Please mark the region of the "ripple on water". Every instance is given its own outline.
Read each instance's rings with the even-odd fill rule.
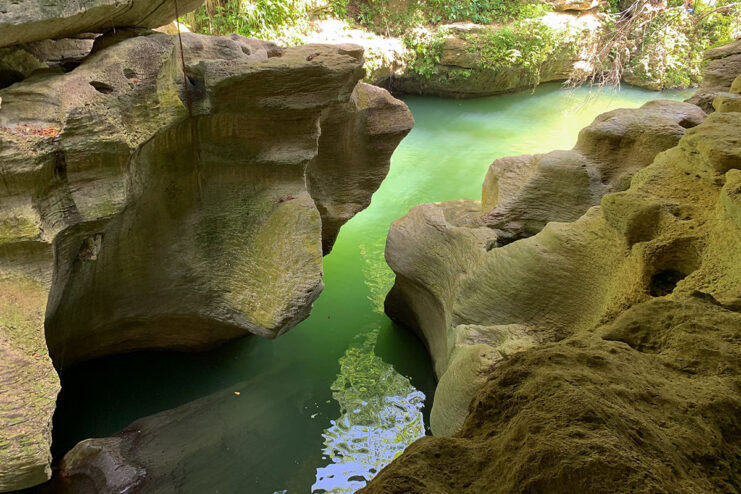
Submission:
[[[425,395],[410,384],[409,380],[397,372],[392,366],[374,354],[374,348],[378,334],[377,330],[364,335],[359,335],[360,343],[348,349],[340,361],[340,371],[332,385],[333,397],[340,405],[341,414],[323,433],[324,443],[323,454],[328,463],[316,470],[316,481],[312,487],[312,493],[352,493],[364,486],[376,473],[401,453],[406,446],[425,434],[422,411],[425,401]]]

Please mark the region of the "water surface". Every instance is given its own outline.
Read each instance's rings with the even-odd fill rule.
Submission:
[[[343,227],[332,253],[325,258],[325,288],[310,318],[275,341],[249,337],[202,354],[144,353],[114,357],[76,367],[62,375],[63,388],[54,425],[54,455],[60,456],[81,439],[111,435],[138,418],[199,400],[198,424],[175,424],[162,433],[172,435],[173,450],[164,449],[162,455],[184,455],[177,440],[205,446],[183,460],[172,478],[173,488],[182,492],[217,493],[263,493],[354,492],[417,437],[426,432],[434,385],[431,365],[421,342],[413,334],[392,324],[382,312],[382,301],[394,278],[383,261],[383,249],[389,224],[418,203],[480,197],[481,183],[491,161],[503,156],[571,148],[579,131],[601,112],[620,107],[635,107],[656,98],[685,99],[690,91],[660,94],[628,87],[615,91],[561,90],[557,84],[547,84],[534,91],[462,101],[423,97],[404,97],[416,120],[415,128],[393,155],[391,171],[368,208]]]

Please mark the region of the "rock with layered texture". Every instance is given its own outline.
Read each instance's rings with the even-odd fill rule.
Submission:
[[[322,287],[322,244],[332,244],[340,223],[365,206],[387,172],[390,153],[412,126],[412,117],[404,105],[377,88],[357,84],[362,75],[362,51],[355,46],[308,45],[283,50],[272,44],[236,35],[221,38],[184,34],[186,87],[175,37],[157,33],[132,37],[120,31],[111,39],[102,38],[85,62],[69,73],[40,75],[0,91],[0,154],[3,163],[0,202],[0,274],[19,309],[0,319],[2,352],[23,357],[0,360],[2,380],[19,385],[2,389],[3,417],[30,424],[31,445],[44,455],[16,443],[17,430],[1,428],[0,476],[6,483],[3,488],[20,487],[48,476],[48,430],[58,384],[43,344],[44,337],[57,368],[108,354],[145,349],[202,349],[245,334],[276,337],[307,317]],[[30,461],[46,471],[26,476],[20,467]],[[330,142],[321,141],[324,123],[335,138]],[[40,392],[35,406],[27,404],[34,389]],[[336,197],[324,181],[339,183]],[[48,376],[49,386],[34,382],[37,376]],[[347,183],[357,188],[347,194]],[[320,211],[317,204],[333,205]]]
[[[0,9],[0,47],[41,40],[62,38],[81,33],[96,32],[106,32],[117,27],[137,27],[154,28],[168,23],[176,18],[176,1],[170,0],[153,2],[146,0],[91,0],[50,2],[42,0],[19,0],[9,2]],[[179,0],[177,4],[178,14],[182,15],[195,9],[202,4],[204,0]]]
[[[658,153],[675,146],[686,130],[700,124],[706,114],[695,105],[667,100],[657,100],[646,103],[639,109],[619,109],[599,115],[593,123],[581,131],[574,150],[497,159],[489,168],[482,189],[483,223],[497,231],[500,244],[537,233],[550,221],[575,221],[591,207],[598,204],[604,194],[626,189],[633,175],[651,162]]]
[[[397,281],[387,300],[388,313],[418,330],[430,348],[440,380],[432,413],[433,432],[454,436],[420,439],[361,491],[370,493],[547,492],[614,492],[615,484],[636,492],[728,492],[738,488],[741,451],[738,441],[741,400],[737,391],[741,344],[741,112],[716,112],[685,133],[676,146],[662,153],[633,177],[629,190],[605,195],[597,206],[572,223],[549,223],[537,235],[492,249],[492,235],[485,232],[474,204],[462,209],[460,202],[418,206],[391,227],[386,257],[397,272]]]
[[[714,111],[713,102],[718,93],[728,93],[734,80],[741,72],[741,39],[729,44],[708,50],[704,56],[704,66],[702,72],[702,83],[694,95],[686,101],[697,105],[708,113]]]

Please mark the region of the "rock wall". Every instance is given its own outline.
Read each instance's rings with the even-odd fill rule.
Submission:
[[[45,347],[57,368],[114,353],[147,349],[200,350],[242,335],[278,336],[306,318],[322,288],[322,254],[330,249],[341,225],[366,205],[386,174],[391,153],[414,123],[406,106],[381,89],[362,84],[362,49],[356,46],[307,45],[288,49],[235,35],[219,38],[184,33],[185,79],[176,37],[159,33],[123,30],[97,39],[92,54],[69,73],[40,74],[1,90],[0,125],[0,283],[4,284],[0,328],[0,401],[0,491],[36,484],[48,478],[50,421],[59,384]]]
[[[418,206],[392,225],[385,255],[398,277],[385,306],[390,316],[416,329],[428,345],[440,378],[432,413],[433,433],[453,436],[421,438],[381,473],[361,493],[558,492],[733,492],[739,489],[741,401],[737,388],[741,365],[741,113],[722,110],[732,98],[719,93],[715,112],[703,121],[696,108],[691,127],[681,135],[670,130],[680,119],[660,127],[667,140],[647,138],[655,144],[653,162],[633,175],[629,189],[604,195],[599,204],[571,223],[550,221],[537,234],[497,248],[497,233],[484,223],[478,202],[462,201]],[[632,143],[609,139],[609,133],[594,141],[605,145],[604,164],[629,162]],[[535,169],[537,175],[512,177],[503,205],[518,197],[538,198],[539,188],[526,189],[543,170]],[[543,189],[543,203],[554,203],[551,190]],[[644,114],[650,136],[655,122]],[[592,130],[610,120],[597,119]],[[733,95],[741,81],[737,71]],[[576,190],[589,190],[587,180]],[[659,153],[662,141],[669,148]],[[652,150],[644,144],[637,151]]]

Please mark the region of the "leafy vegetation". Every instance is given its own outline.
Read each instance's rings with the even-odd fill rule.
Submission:
[[[390,35],[401,35],[411,29],[426,26],[459,21],[468,21],[480,24],[502,23],[526,17],[533,17],[544,10],[546,4],[539,2],[528,2],[524,0],[394,0],[330,0],[330,9],[334,16],[342,18],[350,18],[362,26],[381,34]]]
[[[646,0],[637,0],[624,10],[618,12],[620,2],[610,3],[602,34],[599,40],[600,45],[590,62],[591,70],[573,78],[576,83],[584,82],[617,84],[623,76],[624,69],[629,71],[628,80],[635,80],[657,89],[672,87],[684,87],[696,84],[700,81],[703,52],[709,48],[727,43],[741,36],[741,4],[732,0],[695,0],[693,14],[685,11],[682,0],[670,0],[668,6]]]
[[[215,35],[221,35],[235,33],[250,37],[269,39],[287,42],[298,42],[299,34],[308,30],[308,21],[312,12],[317,6],[313,0],[206,0],[203,6],[192,13],[185,16],[184,21],[193,31]]]
[[[333,17],[380,36],[400,36],[407,54],[390,53],[377,44],[366,53],[369,71],[401,63],[410,71],[425,78],[441,76],[466,79],[472,74],[470,69],[440,68],[444,41],[452,32],[441,24],[467,20],[487,27],[459,35],[469,44],[469,52],[480,61],[480,69],[525,71],[530,85],[538,84],[543,67],[551,61],[574,56],[584,57],[571,77],[570,83],[617,84],[625,77],[629,80],[657,88],[690,86],[699,82],[703,52],[708,48],[726,43],[741,36],[741,2],[737,0],[695,0],[695,13],[685,12],[682,0],[607,0],[602,8],[602,32],[583,36],[569,25],[555,26],[544,21],[550,8],[548,3],[530,0],[207,0],[204,6],[185,18],[186,23],[196,32],[220,35],[234,32],[247,36],[275,40],[287,44],[301,43],[311,31],[313,20]]]
[[[558,29],[549,26],[540,19],[523,19],[496,30],[488,30],[483,33],[469,38],[471,49],[480,56],[480,63],[483,68],[494,70],[509,69],[524,69],[527,73],[530,85],[535,86],[540,82],[541,68],[550,61],[572,55],[578,45],[577,32],[568,26]]]
[[[428,79],[437,74],[439,70],[439,64],[441,60],[444,40],[447,35],[447,30],[441,28],[433,32],[423,29],[417,29],[409,32],[403,38],[404,45],[409,49],[409,56],[408,67],[415,73]]]

